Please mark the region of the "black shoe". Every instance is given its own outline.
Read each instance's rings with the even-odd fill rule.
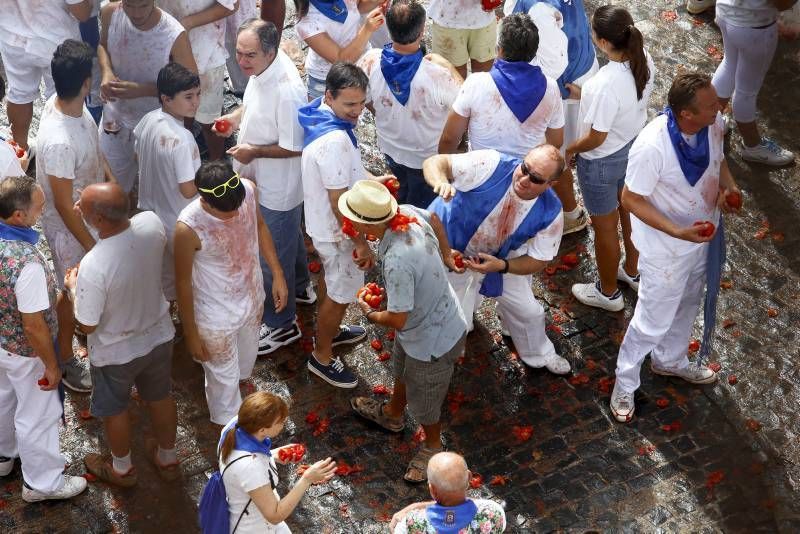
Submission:
[[[355,325],[340,325],[340,333],[332,340],[332,347],[348,344],[354,344],[359,342],[366,338],[366,331],[363,327]]]

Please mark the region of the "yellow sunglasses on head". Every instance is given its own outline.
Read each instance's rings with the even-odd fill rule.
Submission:
[[[198,191],[211,194],[217,198],[223,197],[229,188],[232,190],[237,188],[240,184],[240,178],[238,173],[233,175],[230,179],[223,183],[215,187],[210,189],[198,188]]]

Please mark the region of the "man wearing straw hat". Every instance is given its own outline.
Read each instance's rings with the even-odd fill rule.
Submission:
[[[411,461],[404,477],[409,482],[425,481],[428,460],[441,449],[441,407],[448,390],[455,362],[463,352],[466,333],[466,321],[455,294],[448,281],[446,267],[456,269],[452,252],[440,221],[435,215],[410,205],[403,205],[401,210],[387,189],[377,181],[361,180],[340,196],[338,202],[338,210],[352,222],[356,231],[377,236],[381,241],[377,252],[382,258],[382,271],[386,294],[386,310],[376,310],[366,303],[360,291],[358,302],[368,321],[397,331],[392,356],[394,380],[394,391],[389,401],[381,403],[372,398],[358,397],[351,399],[351,406],[359,415],[393,432],[401,432],[404,427],[404,412],[407,405],[411,414],[425,429],[425,439],[423,445]]]

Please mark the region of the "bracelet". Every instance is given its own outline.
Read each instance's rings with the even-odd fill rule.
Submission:
[[[366,312],[365,317],[369,322],[373,322],[372,321],[370,318],[370,314],[374,313],[378,310],[371,309],[370,310]]]
[[[504,259],[503,258],[504,264],[504,268],[498,272],[501,274],[507,274],[509,270],[510,265],[508,260]]]

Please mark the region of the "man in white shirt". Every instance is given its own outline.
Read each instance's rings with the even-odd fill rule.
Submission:
[[[201,87],[199,107],[194,118],[200,124],[207,147],[209,160],[221,159],[224,152],[224,140],[213,134],[211,128],[213,121],[222,111],[225,70],[225,65],[228,55],[225,45],[226,18],[235,13],[238,8],[238,0],[159,0],[158,4],[160,8],[177,19],[187,30],[192,51],[200,78]]]
[[[530,367],[544,368],[555,374],[567,374],[570,370],[569,362],[558,354],[545,332],[545,315],[531,288],[531,276],[542,271],[558,252],[562,234],[563,220],[561,204],[551,187],[565,167],[564,159],[556,148],[550,145],[542,145],[531,150],[522,158],[515,158],[493,150],[481,150],[460,154],[434,156],[425,161],[423,169],[426,179],[440,197],[431,204],[430,211],[437,214],[445,228],[451,247],[464,257],[464,267],[450,274],[449,280],[459,298],[464,314],[471,329],[474,314],[484,297],[496,298],[501,323],[508,331],[521,360]]]
[[[709,352],[710,331],[713,327],[714,299],[708,299],[718,291],[719,279],[714,283],[711,275],[715,270],[718,279],[724,255],[724,240],[719,227],[721,223],[720,209],[731,210],[726,201],[726,194],[739,192],[727,165],[723,151],[724,126],[716,93],[709,77],[696,73],[679,74],[673,82],[668,95],[669,107],[640,132],[630,151],[622,197],[622,205],[631,212],[632,240],[640,253],[639,264],[641,279],[635,311],[621,346],[617,361],[616,380],[610,403],[611,411],[619,422],[630,422],[635,410],[634,393],[640,384],[640,367],[649,352],[652,358],[651,369],[655,374],[678,377],[695,384],[709,384],[717,379],[716,373],[702,363],[703,356]],[[709,283],[706,299],[704,344],[695,363],[690,363],[687,357],[688,341],[707,279]]]
[[[54,93],[53,81],[50,74],[50,62],[56,47],[66,39],[80,40],[78,21],[86,21],[91,15],[93,0],[61,0],[46,2],[32,2],[24,0],[8,0],[3,3],[0,19],[0,54],[9,84],[7,111],[13,137],[20,146],[27,151],[29,130],[33,114],[33,103],[39,96],[40,83],[44,80],[46,98]]]
[[[489,71],[494,60],[497,33],[496,28],[496,18],[493,8],[484,9],[484,0],[432,0],[428,8],[428,14],[432,20],[431,35],[433,52],[441,55],[455,66],[462,78],[467,78],[467,62],[472,73]],[[487,0],[486,4],[494,3]]]
[[[162,278],[163,291],[168,301],[176,301],[173,247],[173,235],[175,224],[182,209],[186,207],[197,194],[194,179],[201,162],[197,144],[191,132],[184,127],[184,119],[194,115],[199,105],[201,85],[198,75],[177,63],[171,62],[161,69],[156,81],[162,108],[149,112],[134,129],[135,147],[139,168],[138,208],[142,210],[151,210],[160,218],[167,235],[167,246],[164,256]]]
[[[536,54],[539,42],[538,31],[528,15],[523,13],[516,13],[503,19],[498,37],[498,57],[489,73],[474,74],[465,81],[453,105],[439,143],[439,153],[448,154],[455,153],[464,135],[468,130],[471,150],[490,148],[521,158],[532,148],[544,143],[560,147],[563,141],[564,118],[562,101],[557,83],[542,72],[541,68],[529,64]]]
[[[239,175],[256,183],[259,191],[259,210],[272,236],[290,294],[285,307],[277,314],[272,299],[272,273],[263,259],[261,263],[266,296],[259,338],[258,355],[268,354],[299,339],[302,335],[296,320],[296,302],[313,303],[316,298],[311,287],[301,226],[303,199],[300,156],[303,148],[303,131],[297,120],[297,111],[307,103],[305,86],[292,60],[279,48],[279,35],[273,23],[251,18],[240,27],[237,40],[237,56],[243,73],[250,78],[243,99],[243,105],[231,113],[220,118],[231,125],[223,133],[218,131],[218,135],[229,136],[239,129],[238,143],[227,152],[233,157],[233,166]]]
[[[386,12],[386,23],[393,40],[390,47],[370,50],[358,63],[370,79],[367,108],[374,114],[379,147],[383,153],[388,166],[400,183],[397,199],[400,204],[410,204],[425,209],[436,196],[424,180],[422,173],[422,164],[425,159],[437,153],[439,139],[450,109],[463,79],[449,62],[437,54],[424,55],[421,49],[426,17],[425,10],[421,3],[411,0],[396,0]]]
[[[309,370],[332,385],[345,388],[356,388],[357,379],[332,352],[334,346],[359,342],[366,337],[365,328],[353,325],[340,325],[348,305],[356,300],[356,293],[364,284],[364,272],[374,264],[374,256],[364,237],[353,232],[349,240],[342,231],[345,219],[338,209],[338,198],[356,182],[370,177],[361,162],[361,154],[353,130],[365,105],[368,79],[362,70],[350,63],[336,63],[331,67],[326,80],[326,90],[324,95],[299,110],[299,119],[305,134],[302,161],[302,172],[306,229],[322,262],[324,271],[318,307],[316,346],[309,359]]]
[[[77,265],[86,252],[94,246],[95,238],[73,207],[82,190],[92,184],[114,179],[99,148],[97,126],[83,102],[91,90],[94,52],[88,44],[69,38],[57,47],[51,63],[51,70],[56,92],[47,102],[43,111],[38,131],[36,176],[46,195],[46,207],[42,219],[42,227],[51,251],[59,287],[63,288],[63,280],[67,270]],[[66,364],[63,380],[65,385],[78,392],[87,392],[91,390],[90,374],[72,356],[72,342],[74,326],[70,320],[72,307],[66,297],[59,299],[59,315],[62,319],[59,335],[59,351]]]
[[[179,474],[175,445],[177,413],[171,393],[172,342],[175,332],[169,313],[169,306],[161,289],[161,266],[166,239],[164,228],[158,217],[151,212],[142,212],[129,219],[127,194],[118,184],[95,184],[84,189],[78,205],[82,216],[97,232],[99,239],[95,246],[84,258],[77,272],[71,271],[66,282],[74,298],[76,318],[82,331],[88,335],[90,363],[94,385],[90,405],[92,415],[102,418],[112,458],[108,463],[99,454],[89,453],[84,459],[87,470],[106,482],[125,487],[135,486],[137,478],[131,460],[131,427],[128,409],[132,386],[136,386],[138,394],[146,404],[150,413],[155,437],[145,440],[148,458],[164,480],[174,480]]]
[[[239,0],[239,8],[233,13],[225,18],[225,44],[228,57],[226,61],[226,67],[231,88],[234,94],[241,97],[244,92],[249,79],[242,71],[237,62],[236,46],[238,30],[242,23],[250,19],[259,17],[259,9],[256,4],[256,0]],[[283,17],[281,17],[280,25],[273,21],[278,30],[279,40],[283,22]],[[285,6],[279,2],[274,2],[277,7],[282,5],[285,10]],[[269,21],[271,19],[262,17],[264,20]],[[264,4],[271,4],[271,2],[264,2]]]
[[[15,457],[19,456],[23,465],[22,497],[26,502],[70,498],[82,492],[87,486],[85,478],[63,474],[65,460],[59,450],[59,420],[63,411],[57,390],[61,375],[53,342],[57,326],[55,306],[58,287],[48,262],[36,247],[40,235],[32,227],[42,213],[45,203],[44,193],[32,178],[23,175],[0,178],[0,291],[4,296],[0,302],[0,404],[3,408],[0,414],[0,478],[9,475],[14,467]]]

